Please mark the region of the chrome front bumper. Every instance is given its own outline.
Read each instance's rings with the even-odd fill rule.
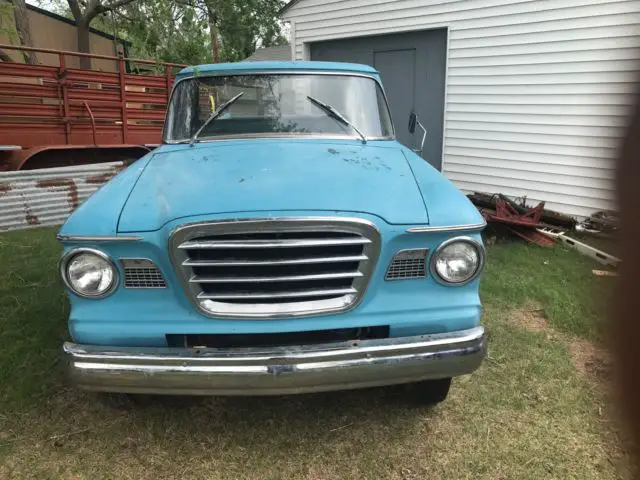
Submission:
[[[443,334],[347,342],[319,345],[270,348],[219,349],[205,348],[144,348],[95,346],[64,343],[70,381],[80,388],[99,391],[138,393],[191,395],[274,395],[361,388],[405,383],[456,376],[471,373],[480,365],[485,353],[485,335],[483,326],[471,329]]]

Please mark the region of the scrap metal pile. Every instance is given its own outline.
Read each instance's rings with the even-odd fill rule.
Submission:
[[[567,231],[574,228],[577,222],[574,218],[549,210],[544,210],[545,202],[541,202],[532,208],[519,204],[502,194],[493,195],[476,192],[468,197],[479,209],[488,224],[498,224],[510,232],[531,243],[543,246],[551,246],[555,244],[554,233]]]
[[[603,264],[615,267],[620,262],[618,258],[582,242],[566,234],[572,231],[608,238],[619,229],[619,219],[615,212],[605,211],[595,213],[579,223],[574,218],[545,208],[545,202],[541,202],[533,207],[526,206],[525,202],[519,203],[501,194],[489,194],[476,192],[467,196],[477,207],[489,225],[508,232],[521,238],[530,243],[549,248],[557,242],[561,242],[598,261]]]

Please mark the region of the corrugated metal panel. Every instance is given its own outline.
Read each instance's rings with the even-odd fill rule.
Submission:
[[[101,164],[10,172],[0,172],[0,231],[55,225],[62,224],[70,213],[125,166],[123,162],[113,162]]]
[[[449,27],[449,42],[443,162],[444,173],[465,191],[482,190],[548,201],[551,207],[570,214],[586,215],[594,210],[614,207],[613,188],[616,148],[624,131],[638,69],[637,60],[640,56],[640,0],[300,0],[285,12],[284,18],[295,23],[293,41],[297,59],[303,59],[309,43],[326,40],[445,27]]]

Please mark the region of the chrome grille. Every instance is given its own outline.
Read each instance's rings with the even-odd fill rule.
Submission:
[[[409,250],[403,250],[397,253],[393,258],[388,268],[385,278],[387,280],[396,280],[422,278],[426,277],[426,258],[428,251],[427,249],[411,249]]]
[[[124,271],[124,288],[166,288],[166,283],[164,277],[157,267],[151,260],[145,259],[121,259],[121,263]]]
[[[244,220],[190,225],[178,228],[171,236],[170,245],[172,260],[187,293],[194,303],[204,312],[212,316],[259,317],[306,315],[342,311],[354,307],[361,299],[376,262],[379,251],[379,234],[376,228],[367,221],[356,219],[292,219]]]

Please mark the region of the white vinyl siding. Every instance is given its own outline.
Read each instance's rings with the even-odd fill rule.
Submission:
[[[447,27],[449,31],[443,160],[443,173],[465,191],[501,192],[514,197],[526,196],[531,202],[546,200],[549,207],[578,216],[588,215],[595,210],[616,208],[613,181],[617,147],[623,135],[639,69],[640,47],[640,0],[299,0],[284,13],[284,20],[296,23],[292,40],[295,59],[307,59],[310,42]]]

